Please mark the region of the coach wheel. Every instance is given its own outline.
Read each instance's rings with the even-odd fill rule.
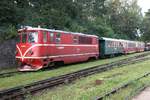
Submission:
[[[110,57],[111,58],[115,57],[115,54],[111,54]]]

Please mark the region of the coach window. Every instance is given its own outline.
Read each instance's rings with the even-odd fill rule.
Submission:
[[[107,43],[107,47],[111,47],[111,42],[109,40]]]
[[[56,35],[56,43],[60,43],[61,39],[61,35],[62,34],[58,33]]]
[[[43,32],[43,42],[46,43],[47,41],[47,32]]]
[[[109,47],[113,47],[113,42],[111,41],[107,42],[109,43]]]
[[[115,47],[115,42],[113,42],[113,46],[111,47]]]

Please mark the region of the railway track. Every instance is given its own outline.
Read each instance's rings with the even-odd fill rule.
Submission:
[[[22,74],[22,73],[17,71],[14,71],[10,72],[0,73],[0,78],[10,77],[15,75],[18,74]]]
[[[137,81],[141,79],[149,76],[150,75],[150,71],[149,73],[147,73],[133,80],[129,81],[129,82],[124,84],[119,87],[117,87],[113,89],[111,90],[113,91],[110,91],[99,97],[96,97],[96,100],[103,100],[104,98],[113,94],[124,88],[125,88],[131,84],[135,81]],[[145,88],[145,87],[144,86],[144,88]]]
[[[131,64],[143,61],[148,60],[150,59],[149,57],[144,57],[148,55],[147,54],[145,55],[141,55],[130,58],[121,61],[108,64],[106,64],[99,66],[94,67],[82,70],[75,72],[60,76],[54,77],[47,79],[36,82],[29,84],[21,86],[19,86],[12,88],[4,90],[1,90],[0,93],[0,99],[3,100],[7,100],[5,99],[9,100],[18,99],[19,97],[19,100],[25,98],[27,94],[32,94],[33,92],[33,94],[37,92],[47,88],[51,88],[59,85],[62,84],[70,83],[71,82],[82,77],[84,77],[94,74],[106,71],[116,67],[120,67],[128,64]]]
[[[0,73],[0,78],[12,77],[12,76],[24,74],[28,73],[30,72],[21,72],[17,71],[14,71],[10,72]],[[118,61],[116,62],[121,62],[127,60],[131,60],[135,58],[146,56],[149,54],[150,54],[150,52],[148,52],[146,53],[132,57],[124,59]],[[104,65],[108,65],[109,64],[104,64]],[[92,67],[96,67],[98,66],[94,66]],[[114,63],[114,62],[113,61],[113,63]],[[103,65],[102,65],[102,66],[103,66]]]
[[[0,78],[12,77],[12,76],[24,74],[30,73],[34,73],[32,72],[24,72],[16,71],[12,71],[10,72],[0,73]],[[35,71],[35,73],[36,73],[36,72]]]

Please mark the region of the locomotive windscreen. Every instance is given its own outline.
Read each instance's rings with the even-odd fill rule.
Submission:
[[[33,43],[38,42],[38,33],[36,32],[30,32],[28,36],[28,41],[29,43]]]
[[[24,43],[26,43],[27,35],[28,34],[20,34],[17,36],[17,40],[18,44],[19,42]]]
[[[38,32],[22,32],[22,33],[18,35],[18,40],[17,38],[18,42],[24,43],[28,42],[29,43],[34,43],[38,42]]]

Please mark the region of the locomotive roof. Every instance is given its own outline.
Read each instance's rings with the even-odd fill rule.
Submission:
[[[78,32],[70,32],[59,30],[52,29],[40,28],[30,27],[26,27],[18,30],[19,31],[21,31],[26,29],[27,30],[41,30],[45,31],[58,32],[64,33],[73,34],[84,35],[88,36],[99,37],[95,35],[86,34]]]

